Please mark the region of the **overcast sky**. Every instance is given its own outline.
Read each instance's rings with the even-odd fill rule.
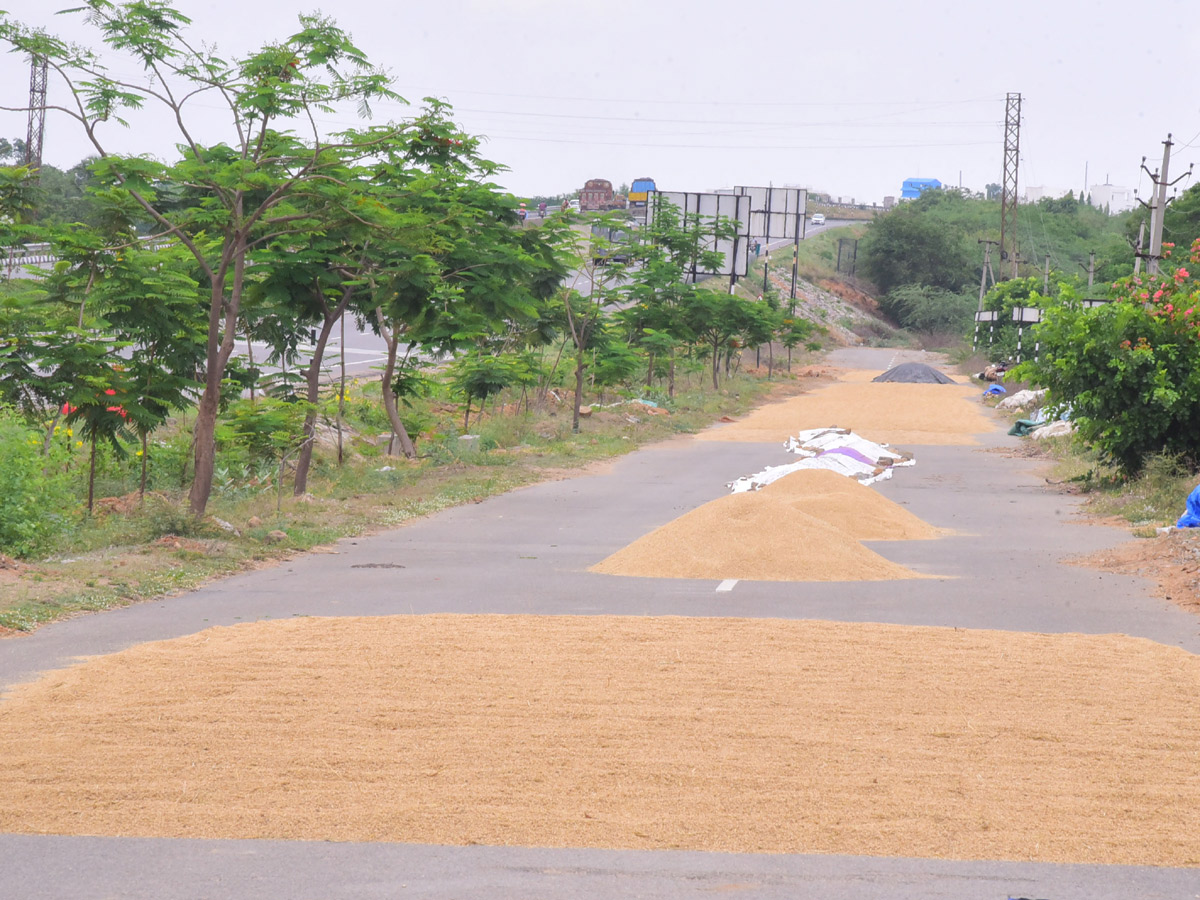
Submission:
[[[1200,19],[1194,1],[1164,0],[1140,14],[1128,0],[1012,0],[1008,3],[772,0],[746,3],[708,0],[343,0],[323,7],[395,81],[397,91],[417,108],[425,95],[445,98],[466,130],[487,137],[486,154],[510,168],[501,181],[518,195],[553,194],[581,187],[586,178],[606,177],[616,185],[648,174],[664,189],[700,191],[738,184],[798,185],[872,203],[899,193],[903,179],[920,175],[977,189],[1001,180],[1005,93],[1023,94],[1020,184],[1079,188],[1104,181],[1147,190],[1138,166],[1145,155],[1157,169],[1168,131],[1176,136],[1172,175],[1200,157],[1200,105],[1192,58],[1200,42]],[[175,6],[193,19],[193,34],[231,56],[294,31],[296,13],[317,7],[285,0],[180,0]],[[77,16],[52,15],[73,0],[6,0],[12,17],[86,44],[98,44]],[[176,137],[162,120],[136,116],[132,130],[109,125],[103,137],[112,149],[170,157]],[[46,126],[44,161],[66,169],[90,152],[76,123],[51,113]],[[7,53],[0,60],[5,106],[25,105],[28,95],[28,61]],[[214,109],[202,110],[207,143],[230,139]],[[25,136],[25,114],[0,113],[0,135]],[[388,104],[376,109],[376,120],[404,117],[406,109]],[[65,102],[64,85],[51,80],[50,102]],[[355,122],[350,115],[323,120],[331,130]],[[116,60],[113,71],[133,76],[134,65]]]

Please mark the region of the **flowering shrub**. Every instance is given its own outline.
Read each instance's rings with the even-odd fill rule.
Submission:
[[[48,457],[42,454],[43,434],[31,428],[12,410],[0,407],[0,552],[20,557],[33,555],[49,548],[55,537],[72,525],[78,508],[64,464],[67,449],[61,440],[53,442]]]
[[[1149,456],[1164,451],[1182,455],[1195,465],[1200,448],[1200,280],[1192,275],[1200,272],[1200,238],[1191,245],[1188,261],[1175,267],[1166,259],[1158,275],[1134,275],[1111,284],[1110,303],[1096,309],[1080,309],[1071,291],[1065,291],[1056,304],[1049,306],[1036,332],[1042,348],[1040,361],[1025,362],[1015,375],[1048,387],[1051,399],[1060,406],[1070,405],[1080,435],[1127,474],[1137,473]],[[1174,247],[1164,244],[1164,256],[1169,257]]]

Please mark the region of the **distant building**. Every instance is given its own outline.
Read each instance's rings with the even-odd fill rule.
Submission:
[[[1089,188],[1091,205],[1098,208],[1108,206],[1109,212],[1113,214],[1128,211],[1136,205],[1136,199],[1131,188],[1107,184],[1093,185]]]
[[[586,211],[598,211],[611,208],[614,198],[613,186],[610,181],[603,179],[592,179],[587,181],[580,194],[580,209]]]
[[[901,199],[914,199],[920,196],[926,190],[935,189],[939,189],[943,186],[939,180],[931,178],[909,178],[904,181],[902,185]]]
[[[896,199],[894,196],[885,196],[883,199],[883,206],[884,210],[888,210],[892,209],[895,205]]]
[[[1035,203],[1042,199],[1046,198],[1055,199],[1063,197],[1068,193],[1074,194],[1074,191],[1067,188],[1063,188],[1048,186],[1039,186],[1027,185],[1024,190],[1021,202],[1026,203]]]

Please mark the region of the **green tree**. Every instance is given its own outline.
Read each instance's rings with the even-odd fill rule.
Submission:
[[[902,285],[895,288],[880,300],[880,308],[899,323],[904,328],[926,333],[960,333],[969,328],[977,303],[976,298],[966,293],[948,291],[944,289],[925,285]]]
[[[754,326],[755,308],[757,304],[733,294],[709,289],[701,289],[691,293],[684,299],[683,314],[690,330],[710,356],[712,386],[714,390],[719,389],[719,373],[723,354],[739,346],[738,337]]]
[[[859,264],[863,273],[885,294],[899,286],[917,284],[957,292],[974,279],[973,263],[967,253],[963,234],[947,223],[923,214],[924,208],[917,202],[900,206],[875,220],[859,244]]]
[[[657,207],[652,222],[640,232],[639,239],[631,251],[632,263],[625,272],[629,282],[622,292],[633,304],[622,316],[633,338],[648,354],[647,385],[653,380],[656,358],[665,355],[667,359],[668,397],[675,397],[676,348],[696,340],[685,310],[690,297],[701,288],[690,280],[691,270],[717,271],[724,262],[722,253],[714,249],[717,242],[731,239],[736,232],[734,223],[725,217],[707,221],[696,216],[686,219],[673,204],[662,203]]]
[[[563,226],[549,223],[542,229],[517,229],[516,199],[490,181],[500,167],[479,153],[480,140],[468,136],[449,120],[445,106],[431,102],[430,108],[414,122],[406,144],[392,144],[376,168],[375,180],[388,195],[387,203],[411,218],[409,225],[379,247],[379,265],[365,274],[374,296],[372,325],[385,340],[387,355],[382,381],[382,401],[405,455],[415,456],[415,449],[398,413],[398,377],[411,366],[413,353],[438,356],[487,345],[495,336],[514,331],[514,323],[537,324],[566,270],[555,254],[554,244]]]
[[[1193,237],[1200,233],[1200,182],[1191,186],[1167,206],[1163,219],[1163,241],[1182,248],[1187,246]]]
[[[252,249],[287,232],[296,233],[313,211],[298,212],[291,204],[296,194],[324,176],[328,164],[342,165],[354,147],[364,160],[391,131],[342,143],[325,141],[313,126],[308,138],[299,138],[291,129],[342,102],[354,102],[365,115],[373,98],[399,99],[389,88],[390,82],[331,20],[317,15],[301,15],[299,31],[230,63],[193,42],[185,32],[190,20],[163,0],[89,0],[78,9],[109,51],[133,57],[145,72],[141,81],[112,74],[98,52],[70,44],[6,17],[0,19],[0,38],[17,51],[43,57],[68,88],[71,100],[61,109],[78,123],[96,151],[93,172],[103,187],[126,194],[154,222],[156,235],[177,240],[192,254],[209,289],[204,386],[195,423],[195,467],[189,502],[194,515],[203,515],[211,491],[215,454],[214,437],[225,371],[232,354]],[[123,157],[111,152],[101,138],[101,125],[148,103],[163,106],[178,125],[182,159],[168,164],[141,157]],[[196,131],[187,102],[209,97],[226,111],[228,128],[208,142]],[[173,202],[181,193],[190,201],[181,208]],[[329,159],[331,146],[344,151]]]
[[[608,262],[613,256],[613,233],[620,230],[621,221],[614,214],[606,213],[593,218],[591,232],[581,232],[566,221],[550,222],[543,231],[561,269],[574,269],[575,276],[571,284],[561,289],[568,334],[574,349],[575,377],[572,427],[574,432],[580,431],[580,414],[586,374],[590,359],[589,352],[606,327],[606,316],[624,297],[622,285],[629,267],[624,263]]]
[[[0,160],[9,161],[20,163],[24,161],[26,150],[24,138],[15,138],[11,141],[6,138],[0,137]]]

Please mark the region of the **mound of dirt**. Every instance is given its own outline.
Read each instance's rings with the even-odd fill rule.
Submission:
[[[194,838],[383,841],[435,844],[841,854],[1195,867],[1200,857],[1198,778],[1200,657],[1149,641],[1111,635],[1056,635],[801,621],[666,617],[408,615],[352,619],[308,618],[243,624],[136,647],[48,675],[0,705],[0,830],[18,833]]]
[[[913,362],[906,362],[898,365],[877,376],[872,381],[877,382],[919,383],[928,384],[956,384],[954,380],[940,371],[923,363]]]
[[[930,525],[901,506],[883,496],[871,487],[832,471],[814,469],[797,471],[762,488],[760,492],[772,500],[783,500],[804,513],[819,519],[839,529],[857,541],[895,541],[936,539],[951,532]]]
[[[786,488],[779,496],[765,490],[729,495],[710,502],[653,531],[592,567],[590,571],[613,575],[691,579],[781,581],[866,581],[908,579],[927,577],[890,561],[859,544],[853,535],[803,510],[803,502],[787,496]],[[816,502],[828,511],[846,500],[833,497]]]

